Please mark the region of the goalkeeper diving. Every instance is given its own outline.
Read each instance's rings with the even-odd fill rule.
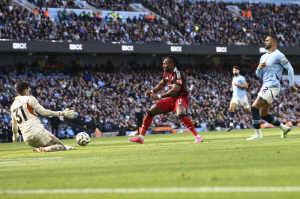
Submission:
[[[56,137],[44,128],[36,113],[37,112],[44,116],[62,116],[73,119],[74,117],[74,110],[65,109],[64,111],[53,111],[45,109],[38,101],[35,97],[29,95],[30,91],[29,82],[22,81],[17,83],[17,91],[18,95],[15,99],[10,109],[12,121],[13,141],[17,140],[19,136],[18,129],[19,128],[23,137],[24,141],[29,145],[36,148],[32,151],[36,153],[59,151],[75,149],[75,147],[71,146],[66,146]]]

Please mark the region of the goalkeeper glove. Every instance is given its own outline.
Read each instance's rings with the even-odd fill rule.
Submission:
[[[69,110],[69,108],[68,108],[63,111],[64,112],[59,111],[59,116],[62,116],[72,119],[74,118],[74,110]]]

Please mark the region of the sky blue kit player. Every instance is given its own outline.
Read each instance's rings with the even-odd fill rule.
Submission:
[[[231,91],[233,91],[232,99],[230,105],[229,109],[230,113],[230,118],[229,116],[230,123],[229,127],[227,130],[227,132],[232,131],[230,130],[234,129],[234,112],[236,109],[238,105],[242,105],[247,112],[250,113],[251,111],[250,107],[248,102],[246,89],[248,88],[248,85],[245,79],[241,74],[240,76],[240,70],[238,66],[234,66],[233,69],[233,73],[234,77],[232,81],[232,84]]]
[[[260,63],[256,71],[257,76],[263,78],[263,84],[257,98],[254,102],[251,108],[252,120],[253,125],[255,129],[255,135],[254,135],[246,140],[260,140],[264,138],[261,133],[260,124],[260,120],[263,119],[269,123],[279,127],[282,131],[281,137],[284,138],[286,137],[291,128],[281,123],[277,118],[270,114],[269,115],[269,110],[274,99],[280,92],[280,80],[282,75],[283,69],[287,69],[288,73],[289,84],[291,92],[297,93],[297,89],[294,85],[294,72],[293,68],[283,53],[280,52],[277,48],[278,39],[276,35],[269,35],[265,41],[265,48],[269,51],[260,58]]]

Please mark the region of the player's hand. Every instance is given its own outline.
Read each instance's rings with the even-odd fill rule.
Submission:
[[[62,116],[72,119],[74,118],[74,110],[69,110],[69,108],[65,109],[62,113],[61,111],[59,115]]]
[[[298,89],[294,86],[290,87],[291,92],[294,93],[298,93],[297,90]]]
[[[148,96],[152,95],[153,93],[152,89],[151,91],[146,91],[145,95]]]
[[[233,90],[232,86],[230,89],[231,93]]]
[[[262,63],[257,67],[261,69],[266,68],[266,61]]]
[[[159,100],[159,98],[157,94],[154,94],[150,97],[154,100]]]

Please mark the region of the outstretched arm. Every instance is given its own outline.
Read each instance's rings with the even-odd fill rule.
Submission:
[[[67,117],[73,119],[74,117],[74,110],[65,109],[62,113],[62,111],[53,111],[46,109],[41,105],[38,102],[36,98],[32,97],[31,98],[28,103],[32,108],[40,114],[44,116],[62,116]]]

